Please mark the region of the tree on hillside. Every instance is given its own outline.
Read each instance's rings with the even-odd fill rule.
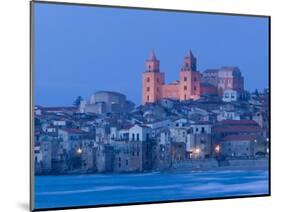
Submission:
[[[256,88],[254,94],[257,96],[259,96],[258,88],[257,90]]]
[[[80,104],[83,99],[81,96],[78,96],[73,103],[74,106],[79,107]]]

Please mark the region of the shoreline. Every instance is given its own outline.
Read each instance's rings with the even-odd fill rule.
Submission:
[[[105,172],[101,173],[93,172],[82,172],[80,171],[67,173],[53,174],[55,173],[45,174],[40,174],[34,175],[35,177],[48,176],[69,176],[90,175],[134,175],[138,174],[140,175],[144,174],[157,173],[164,173],[162,174],[171,173],[175,173],[173,174],[181,173],[210,172],[215,171],[213,172],[228,171],[268,171],[269,173],[269,161],[267,160],[263,160],[264,162],[268,162],[263,164],[255,166],[249,165],[242,165],[236,166],[232,165],[224,166],[211,167],[191,168],[183,168],[181,167],[168,169],[166,170],[157,170],[138,172]]]

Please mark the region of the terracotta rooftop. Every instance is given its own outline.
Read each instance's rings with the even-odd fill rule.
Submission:
[[[218,125],[258,125],[258,123],[256,121],[252,120],[224,120],[220,122],[219,121]]]
[[[134,126],[135,125],[132,124],[124,126],[121,130],[128,130]]]
[[[65,131],[69,133],[78,134],[82,134],[86,133],[86,132],[80,129],[74,128],[66,128],[61,130]]]
[[[200,86],[205,87],[210,87],[217,88],[215,86],[209,83],[205,82],[202,82],[201,81]]]
[[[244,132],[253,133],[251,132],[255,133],[260,132],[263,130],[259,127],[261,126],[247,126],[243,125],[245,126],[222,126],[213,128],[213,132],[221,133],[225,133],[240,132]]]
[[[208,69],[203,72],[205,73],[216,73],[220,70],[218,69]]]
[[[47,111],[64,111],[69,110],[73,111],[77,110],[77,108],[72,106],[66,106],[62,107],[40,107],[42,110]]]
[[[225,137],[221,140],[224,141],[246,141],[248,140],[253,141],[258,138],[257,137],[256,135],[229,135]]]

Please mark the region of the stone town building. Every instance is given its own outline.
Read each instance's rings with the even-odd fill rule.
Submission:
[[[190,137],[191,143],[190,141],[191,146],[189,146],[190,150],[192,150],[192,154],[189,156],[192,158],[210,158],[212,149],[211,138],[211,130],[212,126],[211,123],[207,122],[198,122],[190,125],[191,129],[191,139]]]
[[[181,100],[196,99],[200,98],[200,73],[197,69],[197,60],[194,56],[190,50],[189,54],[184,58],[184,62],[179,74],[179,80],[172,83],[166,84],[165,81],[165,74],[160,69],[160,61],[156,57],[156,56],[153,50],[149,58],[146,62],[146,69],[142,75],[142,104],[151,103],[155,102],[161,99],[166,98]]]
[[[98,172],[112,172],[114,169],[114,147],[108,144],[104,144],[106,145],[98,145],[97,149],[96,150],[96,168]]]
[[[219,69],[209,69],[205,70],[202,74],[201,83],[208,84],[208,90],[213,94],[215,89],[211,89],[210,86],[212,86],[217,89],[217,94],[221,96],[222,96],[225,90],[233,90],[238,92],[242,92],[244,89],[244,79],[239,68],[237,67],[228,67],[224,66]],[[207,93],[207,89],[206,87],[206,91]]]
[[[99,114],[112,113],[125,113],[129,112],[133,110],[135,106],[134,103],[128,100],[127,99],[125,95],[117,92],[109,91],[100,91],[96,92],[92,95],[91,96],[89,101],[82,101],[79,106],[79,111],[83,113],[85,112],[88,113],[95,113]]]
[[[160,170],[165,170],[170,168],[172,164],[171,151],[171,147],[172,139],[170,135],[170,130],[168,129],[164,129],[159,135],[157,139],[157,142],[153,149],[153,159],[152,157],[153,163],[153,169]]]
[[[222,155],[226,157],[244,157],[251,158],[256,156],[260,154],[265,155],[266,153],[266,143],[264,138],[254,135],[228,135],[221,140],[219,144],[220,146],[221,155]]]
[[[43,140],[45,141],[40,141],[35,147],[35,152],[34,156],[35,164],[35,173],[38,174],[46,174],[51,172],[52,166],[52,146],[50,141],[49,141]]]
[[[211,154],[211,124],[208,122],[199,122],[195,123],[186,125],[179,125],[179,123],[177,123],[175,127],[171,127],[169,130],[172,141],[177,142],[184,143],[185,150],[187,157],[186,156],[187,159],[194,158],[209,158]]]
[[[227,136],[253,136],[258,137],[263,136],[263,131],[256,121],[252,120],[224,120],[215,124],[212,128],[212,143],[213,147],[217,146],[222,141],[229,137]]]
[[[114,134],[115,141],[111,144],[114,150],[114,160],[113,164],[114,172],[140,172],[151,169],[152,145],[153,143],[151,139],[151,130],[149,127],[142,125],[137,125],[137,124],[124,128],[126,129],[120,129],[119,132],[114,132],[112,135]]]

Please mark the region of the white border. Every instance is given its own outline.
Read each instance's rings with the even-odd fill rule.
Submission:
[[[1,28],[0,39],[0,70],[1,75],[0,79],[1,93],[0,115],[1,143],[0,157],[1,177],[0,184],[1,200],[0,211],[26,211],[28,206],[29,196],[29,106],[29,2],[26,0],[7,0],[0,3],[0,24]],[[223,211],[233,212],[250,210],[253,211],[275,211],[280,208],[281,192],[281,178],[280,157],[281,144],[279,132],[280,128],[280,112],[281,104],[280,91],[281,68],[280,64],[281,50],[281,34],[280,25],[281,17],[279,1],[273,0],[170,0],[77,0],[73,1],[69,0],[68,2],[100,4],[162,8],[169,9],[179,9],[218,12],[239,13],[247,14],[270,15],[272,23],[272,35],[271,39],[272,45],[272,67],[271,72],[272,76],[272,80],[271,84],[272,88],[272,158],[272,197],[243,199],[221,200],[179,203],[133,206],[127,206],[110,208],[90,209],[82,209],[85,211],[92,211],[96,210],[105,211],[116,211],[121,210],[125,212],[150,210],[173,211],[214,211],[218,212]]]

